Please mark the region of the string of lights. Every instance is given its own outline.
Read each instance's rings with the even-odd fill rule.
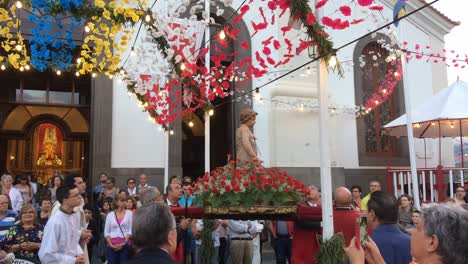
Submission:
[[[375,33],[392,25],[394,22],[403,20],[436,3],[441,0],[434,0],[431,2],[427,2],[422,6],[400,17],[395,18],[395,20],[389,22],[355,39],[350,41],[327,53],[316,57],[289,71],[253,89],[246,91],[235,96],[232,100],[223,102],[218,104],[213,107],[217,108],[234,101],[238,97],[245,96],[255,91],[255,93],[259,93],[260,90],[268,85],[277,81],[301,69],[310,64],[328,56],[333,56],[330,60],[329,66],[333,68],[332,58],[336,63],[336,52],[350,45]]]

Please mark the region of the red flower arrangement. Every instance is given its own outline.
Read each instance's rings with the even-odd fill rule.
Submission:
[[[307,189],[302,182],[281,171],[276,168],[264,168],[258,160],[248,163],[244,162],[240,163],[233,160],[228,156],[228,164],[222,167],[219,167],[199,178],[194,190],[196,197],[195,204],[208,204],[212,206],[241,206],[248,207],[259,204],[263,205],[270,204],[280,205],[281,204],[296,204],[302,201],[302,197],[307,193]]]

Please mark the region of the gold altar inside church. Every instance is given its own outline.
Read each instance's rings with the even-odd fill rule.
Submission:
[[[56,174],[63,175],[70,172],[77,172],[86,174],[88,168],[89,150],[90,91],[90,79],[86,77],[78,78],[74,76],[65,74],[58,76],[52,73],[2,71],[0,75],[1,86],[0,93],[0,172],[14,175],[25,174],[35,175],[40,183],[44,184]]]

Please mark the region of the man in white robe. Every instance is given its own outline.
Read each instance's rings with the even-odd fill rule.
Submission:
[[[74,212],[74,208],[80,205],[81,197],[79,190],[75,186],[69,185],[63,185],[57,189],[57,198],[60,202],[61,206],[57,212],[48,220],[44,230],[44,234],[38,255],[42,263],[53,264],[85,264],[85,257],[82,249],[80,245],[81,230],[80,225],[80,218],[78,214]]]
[[[74,212],[79,215],[79,219],[81,236],[80,244],[85,256],[85,264],[89,264],[90,262],[88,255],[87,244],[90,240],[92,236],[91,231],[87,230],[87,225],[85,219],[83,207],[85,204],[84,198],[82,196],[80,199],[80,205],[74,208]],[[85,193],[86,188],[86,184],[80,174],[70,173],[65,178],[65,184],[71,185],[75,185],[79,192],[81,194]],[[51,216],[58,212],[61,205],[58,199],[53,205],[50,215]],[[94,234],[97,235],[99,234]]]

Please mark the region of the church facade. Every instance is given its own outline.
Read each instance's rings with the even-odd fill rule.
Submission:
[[[6,88],[0,90],[0,170],[14,174],[33,173],[46,180],[56,173],[81,172],[90,184],[96,183],[101,171],[116,177],[118,186],[123,186],[126,179],[144,173],[148,174],[150,184],[163,188],[165,168],[168,162],[170,175],[198,177],[204,174],[204,112],[196,112],[191,119],[176,120],[172,125],[174,136],[161,131],[158,126],[148,120],[148,114],[138,107],[135,98],[127,94],[125,85],[116,78],[112,80],[104,76],[95,78],[39,73],[18,73],[1,71],[0,79]],[[403,41],[431,46],[436,51],[444,48],[444,36],[457,24],[433,8],[428,8],[400,22],[398,28],[390,27],[339,50],[337,55],[345,70],[344,78],[340,78],[330,70],[328,77],[331,119],[329,123],[333,186],[359,184],[366,187],[369,179],[376,178],[384,182],[386,167],[409,166],[407,143],[406,138],[396,139],[385,135],[380,127],[404,113],[403,85],[408,85],[414,108],[439,90],[447,86],[446,65],[413,60],[405,66],[402,79],[387,102],[361,118],[335,110],[361,105],[374,90],[385,71],[381,66],[388,52],[381,44],[383,40],[396,45]],[[319,143],[317,101],[318,90],[316,84],[317,72],[314,63],[299,72],[260,89],[262,100],[258,100],[251,94],[233,102],[228,98],[215,100],[214,104],[222,105],[210,119],[211,168],[225,164],[227,154],[235,153],[235,131],[239,124],[239,111],[247,106],[253,108],[258,114],[254,132],[265,166],[282,168],[305,183],[319,184]],[[226,49],[239,51],[235,58],[254,57],[255,52],[262,48],[259,40],[271,35],[277,38],[284,38],[277,24],[288,24],[288,18],[284,17],[274,26],[252,37],[253,30],[250,21],[256,19],[258,14],[249,11],[238,26],[241,33]],[[378,18],[368,14],[364,25],[341,31],[330,31],[336,47],[361,36],[378,26],[377,20],[381,24],[391,20],[393,0],[377,1],[385,7]],[[451,166],[454,162],[451,140],[444,140],[443,166]],[[273,72],[269,75],[249,81],[241,89],[249,90],[262,85],[279,74]],[[215,21],[220,24],[226,23],[235,13],[235,8],[243,2],[237,0]],[[429,166],[437,166],[437,143],[428,140],[426,148],[432,154],[427,157]],[[291,69],[309,60],[310,56],[304,55],[293,59],[283,70]],[[361,67],[361,60],[370,54],[381,54],[374,64]],[[422,7],[424,1],[409,1],[408,11]],[[422,164],[422,143],[417,141],[418,162]],[[251,49],[238,49],[241,41],[249,42]],[[324,11],[325,15],[334,12],[335,6],[329,4]],[[216,15],[216,8],[212,6],[212,16]],[[253,2],[251,8],[261,4]]]

